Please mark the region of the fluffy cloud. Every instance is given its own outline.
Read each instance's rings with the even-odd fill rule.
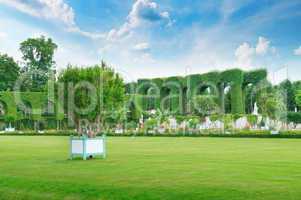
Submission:
[[[7,34],[3,32],[0,32],[0,39],[6,38],[7,36]]]
[[[112,29],[108,34],[108,39],[112,41],[113,41],[126,36],[130,34],[132,30],[140,26],[145,23],[150,23],[150,24],[164,21],[163,22],[167,23],[168,27],[172,25],[172,21],[170,18],[169,13],[165,11],[161,12],[159,9],[158,4],[150,0],[137,0],[133,5],[131,10],[128,16],[127,17],[127,21],[118,29]]]
[[[294,55],[299,56],[301,56],[301,45],[300,47],[294,50]]]
[[[261,55],[265,55],[268,51],[270,48],[270,41],[263,37],[259,37],[258,42],[256,48],[256,54]]]
[[[255,52],[255,48],[251,47],[251,45],[250,44],[245,42],[238,47],[235,52],[235,55],[237,59],[237,65],[242,66],[247,68],[251,67],[252,63],[252,57],[254,56]]]
[[[138,51],[146,51],[150,50],[150,47],[148,43],[140,43],[136,44],[133,48],[133,50]]]
[[[1,3],[14,8],[26,14],[30,15],[34,17],[50,20],[62,23],[66,26],[66,31],[77,33],[82,35],[88,37],[95,39],[105,37],[101,34],[96,34],[88,32],[82,31],[77,25],[75,21],[75,14],[72,8],[66,3],[62,0],[25,0],[27,1],[21,0],[0,0],[0,5]]]
[[[272,54],[276,54],[277,51],[275,47],[270,45],[271,42],[267,39],[263,37],[260,36],[258,39],[256,46],[253,47],[252,45],[246,42],[245,42],[238,47],[235,52],[236,60],[236,65],[240,66],[238,67],[243,67],[248,69],[251,67],[252,67],[254,59],[257,57],[255,56],[264,56],[268,54],[268,53]]]
[[[169,13],[167,12],[160,12],[157,4],[156,3],[149,0],[137,0],[133,6],[131,11],[128,17],[129,23],[133,26],[140,26],[138,25],[143,21],[155,22],[163,20],[170,20]]]

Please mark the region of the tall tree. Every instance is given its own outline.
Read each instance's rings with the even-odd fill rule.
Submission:
[[[72,111],[74,121],[76,124],[78,129],[81,130],[79,122],[83,119],[87,119],[91,122],[101,122],[103,126],[108,122],[119,122],[125,115],[124,111],[125,95],[125,86],[122,78],[112,69],[103,63],[101,66],[97,65],[83,68],[74,67],[70,66],[59,75],[59,83],[64,83],[65,89],[65,109],[66,113]],[[92,98],[93,94],[97,101],[96,104],[91,111],[83,114],[76,111],[72,106],[83,109],[89,107],[92,103]],[[86,87],[77,87],[82,83],[89,83],[90,90]],[[91,87],[96,90],[91,93]]]
[[[271,90],[267,89],[262,89],[258,95],[257,99],[259,106],[259,112],[264,115],[268,116],[273,119],[279,119],[285,114],[287,110],[286,109],[285,100],[281,92],[280,92],[275,88]]]
[[[296,93],[295,100],[298,107],[301,107],[301,90],[297,90]]]
[[[295,93],[293,85],[290,80],[286,80],[282,82],[281,82],[279,86],[280,91],[284,98],[285,97],[287,108],[288,111],[294,111],[294,110],[296,106],[295,97]]]
[[[14,61],[14,59],[5,54],[4,55],[0,54],[0,91],[12,90],[16,81],[18,77],[20,72],[20,68],[18,64]]]
[[[43,90],[47,82],[50,70],[52,70],[55,63],[53,59],[54,53],[58,46],[53,42],[51,38],[46,39],[43,35],[39,38],[30,38],[20,44],[20,51],[22,52],[24,61],[25,61],[27,72],[31,73],[32,85],[32,91],[39,91]]]

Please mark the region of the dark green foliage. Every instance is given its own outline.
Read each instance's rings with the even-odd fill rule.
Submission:
[[[0,54],[0,91],[13,90],[14,84],[18,77],[20,72],[20,68],[13,58],[5,54],[4,55]]]
[[[301,123],[301,112],[288,112],[286,118],[287,116],[287,121],[290,122],[297,123],[295,124]]]
[[[244,113],[243,95],[242,90],[243,76],[244,72],[239,69],[234,69],[230,70],[227,70],[221,73],[221,80],[231,86],[230,92],[231,98],[231,113],[236,114],[240,114]]]
[[[296,104],[300,109],[301,105],[301,90],[297,90],[296,92],[295,90],[295,100]]]
[[[186,79],[182,77],[176,76],[172,77],[169,77],[165,79],[164,78],[164,82],[165,86],[167,84],[169,84],[170,87],[173,88],[179,89],[184,87],[186,84]]]
[[[293,85],[290,80],[286,80],[282,82],[281,82],[278,88],[279,88],[280,92],[285,99],[288,112],[289,111],[294,111],[294,110],[296,106],[295,96],[295,92],[293,86]]]
[[[248,104],[248,108],[250,108],[252,103],[250,103],[243,92],[243,84],[250,83],[257,83],[266,78],[266,70],[258,70],[244,73],[241,69],[232,69],[221,72],[215,71],[204,74],[197,74],[189,75],[184,78],[178,76],[161,79],[160,78],[154,79],[142,79],[138,80],[136,94],[140,94],[145,95],[143,103],[143,109],[156,109],[160,108],[176,114],[181,113],[183,114],[188,113],[192,113],[194,109],[193,99],[199,95],[215,95],[221,112],[230,112],[234,114],[241,114],[245,113],[245,100]],[[230,92],[224,96],[224,91],[225,87],[230,87]],[[150,88],[155,88],[151,96],[149,92]],[[150,103],[155,101],[157,103]],[[148,106],[150,104],[153,106]],[[160,97],[157,95],[160,94]],[[159,102],[161,102],[161,106]]]
[[[221,78],[220,78],[222,82],[228,83],[230,84],[234,83],[241,84],[243,83],[243,76],[244,74],[242,70],[238,69],[229,69],[231,70],[227,70],[223,72],[221,72]]]
[[[5,110],[6,108],[5,114],[7,118],[12,119],[12,121],[18,120],[17,119],[18,115],[17,114],[17,106],[14,99],[13,93],[9,92],[1,92],[0,95],[0,101],[4,104]]]
[[[244,79],[242,87],[243,89],[243,94],[244,108],[246,113],[250,113],[253,111],[253,107],[256,100],[256,90],[265,80],[266,82],[267,72],[265,69],[260,69],[256,70],[247,72],[244,72]]]
[[[220,72],[214,71],[213,72],[205,73],[206,74],[201,74],[200,78],[202,82],[207,83],[215,84],[215,85],[220,82]]]
[[[131,83],[129,83],[125,84],[125,90],[127,94],[135,94],[136,92],[137,87],[137,83],[133,82]]]
[[[256,84],[261,81],[266,79],[267,75],[267,70],[265,69],[260,69],[256,70],[247,72],[244,73],[243,88],[244,87],[249,84]]]
[[[243,97],[241,85],[239,84],[233,84],[231,88],[231,113],[234,114],[240,114],[244,113]]]
[[[165,80],[160,78],[157,78],[149,80],[155,85],[157,86],[155,87],[161,88],[164,81]]]
[[[70,110],[74,115],[76,123],[81,119],[88,119],[94,121],[100,118],[102,122],[106,122],[106,120],[116,122],[120,120],[123,112],[125,112],[123,108],[125,99],[125,87],[122,78],[110,68],[106,66],[105,67],[103,62],[101,67],[97,65],[89,67],[84,68],[74,67],[70,66],[60,74],[59,78],[59,82],[65,86],[65,97],[74,95],[74,102],[70,102],[66,97],[65,100],[65,113]],[[94,99],[90,97],[92,97],[92,93],[90,93],[94,91],[89,91],[87,87],[75,89],[76,85],[80,83],[88,83],[95,90]],[[95,108],[85,113],[81,113],[76,111],[74,107],[85,110],[89,106],[90,106],[93,99],[95,104]]]

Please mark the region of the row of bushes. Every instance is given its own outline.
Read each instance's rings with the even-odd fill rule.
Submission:
[[[23,136],[64,136],[77,135],[77,133],[73,130],[62,130],[60,131],[47,131],[43,132],[29,131],[25,131],[7,132],[2,132],[1,131],[0,136],[3,135],[8,136],[6,135],[16,136],[14,135]]]
[[[232,132],[223,132],[219,130],[205,130],[201,132],[181,132],[161,134],[157,133],[152,134],[144,132],[134,133],[133,132],[123,133],[125,134],[106,133],[107,136],[139,136],[162,137],[215,137],[225,137],[258,138],[301,138],[301,131],[280,131],[279,134],[273,135],[270,131],[266,130],[260,130],[256,131],[248,130],[236,130]],[[43,133],[33,132],[24,132],[4,133],[0,133],[0,137],[2,135],[8,136],[6,135],[17,136],[15,135],[22,136],[64,136],[77,135],[76,131],[70,130],[64,131],[48,131]],[[102,135],[103,133],[98,134]]]
[[[167,133],[163,134],[157,133],[151,133],[153,134],[140,132],[138,133],[132,133],[132,132],[121,134],[108,133],[105,135],[110,136],[140,136],[161,137],[228,137],[257,138],[301,138],[301,131],[280,131],[279,134],[271,134],[271,131],[265,130],[251,131],[253,130],[236,130],[232,132],[225,132],[218,130],[203,130],[205,131],[197,132],[185,132]]]

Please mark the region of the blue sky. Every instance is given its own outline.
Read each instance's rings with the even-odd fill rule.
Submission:
[[[201,73],[213,70],[223,70],[229,68],[240,68],[246,70],[250,70],[263,67],[268,69],[271,80],[276,82],[287,77],[294,80],[301,79],[301,0],[295,0],[169,0],[0,0],[0,53],[7,53],[20,61],[19,43],[29,37],[36,37],[40,35],[45,35],[52,38],[59,46],[55,56],[57,68],[62,69],[69,63],[76,65],[89,65],[99,63],[102,58],[110,64],[129,81],[141,78],[182,75],[189,73]]]

